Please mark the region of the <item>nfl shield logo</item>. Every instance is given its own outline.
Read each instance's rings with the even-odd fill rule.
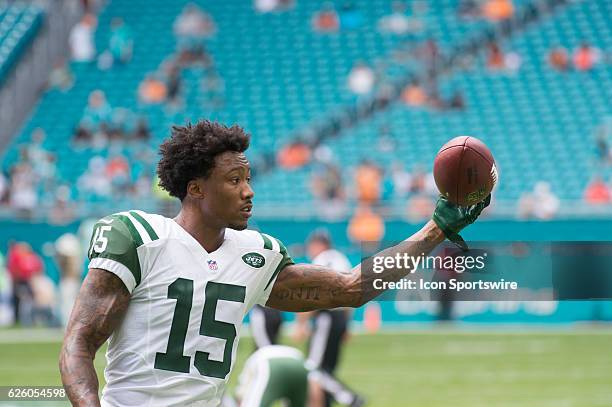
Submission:
[[[208,260],[207,263],[210,270],[218,270],[218,266],[216,261],[214,260]]]

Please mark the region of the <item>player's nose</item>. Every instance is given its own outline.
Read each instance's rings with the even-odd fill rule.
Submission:
[[[254,196],[254,191],[251,186],[248,182],[242,190],[241,198],[244,200],[251,200]]]

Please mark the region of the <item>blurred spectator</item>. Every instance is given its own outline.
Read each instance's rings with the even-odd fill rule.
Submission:
[[[206,75],[202,78],[201,85],[203,91],[207,99],[211,104],[211,108],[221,108],[224,106],[225,90],[225,84],[222,77],[213,69],[208,69]]]
[[[382,172],[380,168],[369,160],[363,160],[356,169],[355,176],[355,183],[358,202],[364,204],[371,205],[380,203],[381,193]]]
[[[359,95],[363,95],[367,94],[371,92],[374,86],[375,82],[375,75],[373,70],[363,62],[357,62],[351,70],[348,77],[348,85],[351,91],[355,94]]]
[[[395,196],[399,198],[404,198],[408,193],[410,189],[411,179],[411,174],[405,170],[403,162],[398,160],[393,162],[390,173],[393,184],[393,188]]]
[[[106,162],[105,174],[109,179],[113,187],[116,192],[125,193],[130,183],[130,167],[125,156],[118,152],[115,152],[110,159]]]
[[[77,186],[79,190],[79,195],[85,199],[94,198],[94,197],[103,198],[110,197],[111,193],[111,180],[107,177],[106,170],[106,163],[103,157],[95,156],[90,159],[88,169],[84,174],[80,176],[77,182]]]
[[[0,206],[4,205],[6,203],[8,196],[9,188],[9,184],[3,172],[0,169]]]
[[[488,44],[487,67],[492,70],[505,70],[510,72],[514,72],[519,70],[522,63],[521,57],[518,53],[511,51],[507,53],[504,53],[496,42],[492,42]]]
[[[601,177],[597,176],[588,184],[585,190],[584,194],[584,198],[587,203],[592,204],[606,204],[611,202],[611,192],[608,186]]]
[[[612,163],[612,150],[609,144],[609,138],[612,133],[612,117],[607,117],[600,126],[598,126],[595,132],[596,134],[596,149],[598,158],[600,162],[604,164],[608,164]]]
[[[285,11],[294,6],[295,3],[294,0],[254,0],[254,7],[257,12],[262,13],[268,13],[278,11]]]
[[[561,71],[567,71],[569,68],[569,57],[568,53],[566,49],[562,47],[554,47],[550,52],[548,57],[548,61],[552,68]]]
[[[164,68],[164,73],[166,77],[167,102],[173,106],[177,106],[180,102],[180,97],[182,86],[182,82],[180,74],[180,70],[178,66],[173,63],[169,63]]]
[[[142,103],[149,104],[155,104],[162,103],[166,99],[166,95],[167,91],[166,86],[162,81],[149,74],[145,78],[140,84],[138,89],[138,93],[139,99]]]
[[[173,26],[174,34],[178,40],[179,58],[183,64],[190,64],[197,61],[204,54],[204,40],[214,35],[216,31],[216,26],[214,21],[211,16],[202,10],[194,3],[189,3],[183,9],[181,13],[175,20]]]
[[[314,197],[323,201],[331,201],[345,198],[344,190],[342,182],[342,177],[338,167],[330,163],[323,165],[322,170],[313,173],[311,180],[311,189]]]
[[[151,135],[148,122],[145,117],[139,117],[136,123],[136,127],[133,133],[133,139],[137,141],[146,141],[150,139]]]
[[[49,215],[49,223],[57,225],[63,225],[68,223],[75,219],[76,215],[76,210],[72,201],[71,200],[71,194],[70,187],[66,185],[61,185],[56,190],[53,205],[50,210]]]
[[[411,84],[406,87],[401,94],[401,98],[404,103],[409,106],[414,107],[422,106],[426,104],[428,99],[427,95],[425,91],[418,81],[413,80]]]
[[[277,162],[282,168],[289,169],[296,169],[306,165],[310,161],[311,155],[310,147],[302,140],[297,140],[282,148],[277,155]]]
[[[110,122],[106,124],[106,128],[109,140],[113,141],[115,145],[119,141],[125,141],[134,137],[134,133],[136,129],[136,123],[137,117],[130,109],[124,108],[116,108],[112,110],[112,114]]]
[[[131,30],[124,22],[122,18],[116,17],[111,21],[111,35],[109,41],[109,50],[115,62],[127,63],[131,60],[133,51],[133,36]]]
[[[427,183],[427,175],[423,169],[420,165],[416,165],[413,169],[412,175],[410,179],[409,192],[412,194],[418,194],[422,193],[426,191]]]
[[[447,106],[449,109],[454,110],[464,110],[466,106],[464,97],[462,92],[458,90],[455,90],[448,101]]]
[[[327,33],[337,32],[339,28],[340,24],[339,18],[334,8],[333,3],[325,2],[319,11],[314,14],[312,21],[312,26],[315,31]]]
[[[511,51],[504,55],[504,64],[505,68],[509,73],[513,73],[517,72],[520,68],[522,64],[522,58],[517,52]]]
[[[425,194],[420,193],[411,198],[408,202],[407,209],[407,217],[410,222],[417,222],[421,221],[430,217],[433,212],[435,208],[435,201],[429,196]]]
[[[481,10],[479,6],[479,1],[475,0],[461,0],[458,6],[457,12],[459,16],[465,19],[473,19],[481,16]]]
[[[505,67],[504,55],[501,49],[497,43],[493,42],[488,45],[487,64],[488,69],[504,69]]]
[[[559,208],[560,204],[559,200],[556,195],[552,192],[548,183],[540,181],[535,186],[533,192],[527,192],[523,194],[519,200],[518,209],[518,216],[521,218],[534,218],[542,220],[548,220],[553,218],[556,214]]]
[[[312,193],[315,198],[316,212],[323,220],[332,221],[346,219],[347,213],[347,205],[346,196],[341,173],[338,167],[331,163],[324,163],[322,168],[312,174],[310,185]]]
[[[421,61],[424,68],[429,78],[434,77],[437,71],[438,67],[441,57],[440,49],[436,40],[432,38],[429,38],[423,43],[418,46],[412,53],[417,61]]]
[[[512,17],[514,13],[514,8],[513,4],[511,0],[486,0],[482,6],[482,15],[487,19],[493,21],[497,21],[506,20]]]
[[[382,217],[373,211],[369,205],[359,205],[349,222],[348,229],[348,235],[351,241],[357,243],[374,242],[378,242],[383,238],[385,231],[385,226]]]
[[[176,37],[189,41],[193,39],[200,40],[214,35],[216,31],[216,26],[214,21],[211,16],[202,10],[194,3],[188,3],[183,9],[180,15],[176,18],[173,26],[173,30]]]
[[[49,75],[47,87],[50,89],[57,89],[61,91],[65,92],[71,89],[74,83],[74,78],[72,73],[69,67],[64,60],[56,62],[54,66]]]
[[[421,21],[414,18],[410,18],[406,13],[407,5],[402,1],[394,1],[392,4],[392,13],[388,15],[381,17],[378,22],[378,30],[383,33],[388,33],[396,35],[402,35],[422,31],[424,27]]]
[[[43,146],[44,142],[46,138],[46,133],[44,129],[40,127],[34,129],[31,135],[31,139],[29,143],[26,147],[26,153],[27,161],[34,164],[43,160],[49,153]]]
[[[107,137],[108,126],[112,119],[112,107],[108,104],[104,92],[100,90],[95,90],[90,93],[87,106],[77,129],[76,138],[78,140],[91,140],[96,133],[103,133],[103,137]]]
[[[2,253],[0,251],[0,327],[8,326],[13,323],[14,313],[12,304],[13,300],[12,291],[12,281],[7,271],[5,259]]]
[[[136,198],[146,198],[150,197],[152,190],[152,179],[149,175],[145,174],[141,174],[136,180],[134,184],[134,189],[133,193]]]
[[[32,325],[39,325],[51,327],[59,327],[60,325],[54,313],[55,305],[56,307],[55,288],[53,281],[46,275],[42,273],[32,276],[30,283],[32,290],[33,297],[32,320]]]
[[[345,1],[343,5],[341,6],[339,14],[340,24],[341,28],[346,29],[355,29],[360,27],[363,23],[363,14],[359,9],[354,2],[350,1]]]
[[[389,126],[384,125],[379,128],[377,135],[378,135],[377,142],[377,147],[380,152],[386,153],[394,151],[397,146],[397,143],[389,127]]]
[[[33,293],[31,285],[31,281],[34,276],[43,273],[43,264],[41,259],[32,249],[29,244],[22,242],[11,244],[7,256],[7,267],[13,282],[13,290],[14,321],[26,325],[30,325],[32,321]]]
[[[73,27],[70,33],[69,42],[73,61],[78,62],[93,62],[96,56],[96,50],[94,40],[94,36],[97,23],[96,17],[91,14],[85,14],[82,18],[80,22]]]
[[[573,62],[576,69],[580,71],[587,71],[592,69],[600,59],[600,52],[597,48],[593,47],[587,43],[583,43],[573,54]]]
[[[22,162],[12,167],[9,196],[9,203],[11,207],[17,211],[17,216],[26,219],[31,219],[34,210],[38,203],[38,196],[36,192],[36,178],[33,170],[30,164],[26,162]]]
[[[267,13],[272,12],[276,10],[279,4],[279,0],[254,0],[254,6],[256,10],[257,11],[261,13]]]
[[[56,240],[55,245],[56,261],[59,267],[60,273],[59,293],[60,305],[60,318],[63,324],[67,322],[80,287],[82,268],[81,252],[82,250],[79,240],[76,236],[70,233],[66,233]]]

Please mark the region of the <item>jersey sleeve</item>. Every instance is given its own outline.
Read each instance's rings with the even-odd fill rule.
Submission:
[[[295,263],[288,252],[284,244],[279,240],[271,236],[261,233],[264,243],[264,249],[273,250],[278,252],[282,256],[280,261],[269,278],[257,302],[259,304],[264,306],[268,299],[272,290],[272,288],[277,277],[284,267]]]
[[[118,276],[123,282],[130,293],[132,293],[135,287],[140,283],[141,277],[141,269],[137,249],[142,243],[140,236],[129,219],[123,215],[112,215],[98,221],[94,226],[88,254],[90,261],[88,269],[96,268],[106,270]]]

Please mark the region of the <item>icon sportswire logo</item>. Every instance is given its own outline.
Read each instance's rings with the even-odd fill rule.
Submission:
[[[242,256],[242,260],[247,264],[255,268],[260,268],[264,266],[265,264],[265,259],[261,254],[253,252],[251,252]]]

